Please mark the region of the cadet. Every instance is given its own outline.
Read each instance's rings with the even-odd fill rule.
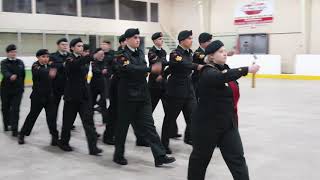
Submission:
[[[154,43],[154,45],[149,51],[148,55],[149,65],[151,65],[157,63],[161,63],[162,65],[162,71],[159,75],[151,73],[148,80],[148,85],[151,97],[152,107],[152,112],[154,111],[157,105],[160,100],[161,99],[163,106],[164,111],[166,110],[165,108],[166,104],[165,103],[166,85],[167,81],[165,71],[169,71],[169,70],[165,68],[168,68],[169,63],[166,58],[167,54],[165,50],[162,48],[163,44],[163,36],[162,32],[157,32],[152,35],[152,39]],[[174,132],[170,133],[173,135],[172,138],[177,138],[181,137],[181,134],[178,134],[178,130],[177,125],[175,122],[175,127],[171,129]]]
[[[199,102],[192,119],[192,128],[193,150],[190,156],[188,174],[188,180],[204,180],[206,171],[214,150],[218,145],[225,161],[235,180],[249,180],[249,174],[244,155],[241,139],[239,134],[237,121],[238,117],[237,112],[237,104],[240,96],[238,83],[235,81],[248,73],[256,73],[259,69],[259,65],[253,65],[250,67],[246,67],[231,69],[226,65],[227,53],[222,42],[217,40],[209,44],[205,51],[206,56],[205,61],[208,65],[201,69],[199,80]]]
[[[53,79],[56,77],[57,69],[53,68],[48,64],[49,60],[49,53],[47,49],[41,49],[37,51],[36,56],[38,60],[32,65],[32,77],[33,81],[32,92],[30,96],[31,102],[31,106],[30,111],[24,123],[19,135],[19,144],[24,144],[24,137],[29,136],[38,117],[44,107],[46,114],[46,119],[49,129],[50,133],[52,137],[51,144],[52,146],[56,146],[58,141],[59,135],[57,130],[57,126],[54,113],[55,111],[54,94],[52,84]]]
[[[91,63],[92,69],[92,78],[90,84],[92,100],[92,102],[95,102],[99,94],[101,100],[102,99],[106,99],[105,94],[106,90],[105,89],[106,87],[104,83],[105,83],[105,79],[107,75],[108,72],[107,67],[104,61],[103,62],[104,57],[104,53],[101,48],[99,48],[93,53],[96,54],[96,59]],[[106,106],[106,101],[101,101],[101,111],[103,122],[106,122],[106,115],[107,111]],[[93,105],[92,108],[94,107],[94,103],[91,105]]]
[[[192,112],[196,105],[196,102],[193,85],[192,84],[191,74],[193,70],[200,70],[203,65],[192,63],[193,59],[192,58],[193,54],[191,49],[192,45],[192,31],[185,30],[180,32],[178,36],[179,45],[176,49],[172,51],[170,55],[169,66],[171,74],[168,80],[167,95],[167,106],[162,128],[162,142],[166,149],[167,153],[171,153],[171,148],[170,150],[169,145],[170,131],[172,134],[172,128],[176,122],[176,119],[182,110],[186,123],[186,127],[184,137],[184,142],[191,145],[192,143],[190,132],[190,127]]]
[[[1,61],[1,71],[2,75],[1,88],[2,114],[3,116],[4,130],[7,131],[9,130],[9,126],[11,126],[12,136],[17,137],[18,135],[18,125],[20,109],[20,105],[22,97],[24,91],[25,69],[24,64],[22,60],[16,58],[17,54],[17,50],[16,45],[12,44],[7,46],[6,50],[7,58]]]
[[[126,45],[126,39],[124,35],[124,34],[120,36],[119,39],[119,44],[118,51],[123,50],[124,50],[124,49]]]
[[[113,161],[121,165],[125,165],[128,163],[124,156],[125,148],[125,143],[128,130],[130,123],[134,124],[135,128],[146,142],[150,145],[155,161],[155,166],[158,167],[162,165],[174,162],[175,158],[166,156],[165,150],[161,143],[155,127],[152,115],[152,107],[146,79],[148,72],[157,73],[161,73],[161,64],[155,64],[151,67],[147,67],[143,51],[138,48],[140,44],[139,29],[127,29],[125,35],[127,41],[127,45],[124,50],[122,55],[119,55],[118,61],[121,63],[118,90],[118,118],[117,127],[115,135],[115,152]]]
[[[212,41],[212,35],[208,33],[205,32],[200,34],[198,40],[200,45],[198,49],[195,52],[193,56],[193,63],[201,64],[203,65],[205,64],[204,60],[205,54],[205,49]],[[199,76],[199,71],[195,70],[192,75],[193,86],[194,86],[196,98],[198,102],[198,89],[197,91]]]
[[[63,123],[61,135],[61,139],[58,144],[61,149],[65,151],[73,151],[72,147],[69,145],[70,137],[70,132],[75,120],[78,113],[79,113],[85,132],[87,139],[88,146],[90,155],[97,155],[103,151],[97,147],[97,136],[93,120],[93,114],[92,107],[90,101],[89,92],[87,86],[87,76],[85,68],[89,64],[93,57],[87,56],[81,56],[83,53],[83,44],[81,38],[75,38],[70,43],[70,47],[73,53],[66,59],[65,68],[67,78],[65,91],[64,96]]]
[[[62,38],[57,41],[57,51],[54,53],[50,54],[50,59],[49,59],[51,66],[57,69],[56,77],[53,79],[53,83],[54,103],[54,110],[55,122],[57,122],[58,112],[59,107],[61,99],[64,93],[66,79],[65,75],[65,71],[64,67],[65,59],[71,54],[67,51],[69,51],[69,46],[68,41],[66,38]]]

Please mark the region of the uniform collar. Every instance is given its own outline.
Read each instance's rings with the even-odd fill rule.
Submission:
[[[198,50],[204,53],[205,51],[205,49],[200,46],[199,46]]]
[[[17,59],[16,58],[14,59],[10,58],[6,58],[10,61],[16,61]]]
[[[63,52],[58,50],[58,52],[59,54],[65,56],[69,54],[67,52]]]
[[[161,48],[160,48],[155,45],[154,44],[154,48],[159,51],[163,49]]]
[[[73,55],[77,58],[81,56],[82,55],[76,54],[78,53],[73,53]]]
[[[127,44],[128,49],[133,52],[136,52],[137,50],[137,48],[133,48],[128,45]]]

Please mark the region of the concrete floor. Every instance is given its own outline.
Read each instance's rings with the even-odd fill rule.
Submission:
[[[320,85],[319,81],[294,81],[257,79],[257,89],[250,89],[250,79],[242,79],[240,83],[241,87],[241,98],[239,108],[240,128],[251,179],[256,180],[319,180],[320,176],[317,172],[320,166],[320,109]],[[75,152],[67,153],[63,152],[56,147],[49,147],[50,139],[45,120],[43,111],[30,136],[26,138],[26,144],[22,146],[18,145],[17,140],[11,137],[9,133],[0,132],[0,180],[7,180],[39,180],[61,180],[73,178],[79,180],[83,179],[98,180],[102,179],[133,180],[186,180],[188,160],[191,151],[191,147],[184,144],[182,140],[172,140],[171,146],[177,159],[176,163],[164,168],[155,168],[151,152],[148,148],[138,148],[134,146],[135,140],[132,130],[128,134],[126,156],[129,161],[129,165],[121,167],[112,162],[113,147],[105,145],[99,142],[100,146],[104,151],[103,156],[99,157],[89,156],[83,130],[80,121],[76,121],[77,130],[72,133],[71,145],[75,148]],[[207,179],[223,180],[232,179],[219,151],[216,150],[207,171]],[[22,104],[20,127],[29,110],[30,104],[29,96],[31,89],[27,87]],[[164,114],[160,104],[154,114],[155,122],[159,133]],[[101,117],[96,113],[95,117],[97,124],[98,131],[102,133],[104,129],[101,125]],[[178,120],[180,133],[184,132],[184,121],[181,115]],[[61,122],[61,116],[59,122],[59,130]],[[0,128],[2,132],[2,121]]]

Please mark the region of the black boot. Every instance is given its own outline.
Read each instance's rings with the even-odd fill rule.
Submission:
[[[51,142],[51,146],[57,146],[58,144],[58,138],[56,137],[52,137]]]
[[[68,144],[64,144],[60,141],[58,141],[57,144],[60,149],[64,151],[69,152],[73,151],[73,148]]]
[[[173,157],[169,157],[165,155],[163,156],[161,156],[155,159],[155,167],[159,167],[164,164],[169,164],[174,162],[177,160]]]
[[[14,137],[18,137],[18,132],[19,131],[15,130],[13,131],[12,132],[12,136]]]
[[[20,134],[18,138],[18,144],[22,145],[25,144],[24,138],[25,136],[21,134]]]
[[[165,147],[166,153],[167,154],[172,154],[172,150],[168,147]]]
[[[127,159],[122,156],[123,157],[114,157],[113,160],[114,162],[120,165],[127,165],[128,163]]]
[[[90,150],[89,154],[91,155],[98,156],[101,152],[102,154],[103,150],[97,147],[96,147],[94,148],[92,149],[94,150]]]

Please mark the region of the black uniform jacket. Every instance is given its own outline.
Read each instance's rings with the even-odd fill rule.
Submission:
[[[19,59],[13,60],[9,60],[8,58],[1,61],[1,72],[3,76],[2,78],[1,85],[1,91],[7,91],[13,93],[20,93],[24,91],[25,70],[25,67],[23,61]],[[15,81],[11,81],[10,78],[13,74],[17,75],[17,79]]]
[[[49,72],[51,67],[51,65],[41,65],[37,60],[32,66],[32,81],[33,79],[32,94],[31,92],[30,98],[36,100],[47,100],[47,99],[52,97],[53,95],[52,80],[49,76]]]
[[[138,49],[134,52],[127,47],[119,54],[118,53],[117,60],[120,66],[119,67],[119,76],[118,95],[119,99],[131,101],[143,101],[150,100],[150,96],[147,83],[146,78],[151,69],[150,67],[147,67],[147,62],[146,62],[144,54],[142,50]]]
[[[148,54],[149,66],[151,66],[156,63],[161,63],[162,65],[162,72],[161,74],[164,78],[165,77],[164,72],[165,68],[169,65],[169,63],[166,59],[166,55],[167,55],[166,51],[163,49],[159,50],[154,46],[149,50]],[[148,80],[148,84],[149,88],[154,89],[164,89],[165,87],[165,79],[161,80],[163,81],[157,82],[156,80],[159,75],[151,73],[149,76]]]
[[[64,99],[67,101],[87,101],[89,97],[89,93],[87,87],[87,71],[85,70],[90,63],[93,59],[93,57],[89,56],[80,56],[76,57],[73,53],[67,58],[66,59],[65,65],[66,79],[66,83],[64,95]]]
[[[67,55],[62,55],[58,50],[57,52],[50,54],[50,60],[51,66],[57,69],[57,74],[53,82],[54,93],[58,95],[63,95],[65,87],[66,79],[64,64],[67,57],[70,56],[70,53],[65,54]]]
[[[199,102],[194,114],[195,121],[210,121],[215,126],[212,128],[225,129],[237,126],[237,116],[234,107],[234,102],[233,91],[229,84],[230,82],[234,82],[238,86],[236,80],[243,76],[247,75],[248,71],[248,67],[243,67],[234,69],[230,69],[227,65],[219,65],[215,64],[213,65],[206,65],[202,68],[200,72],[199,87]]]
[[[192,62],[193,60],[193,54],[191,50],[189,50],[189,52],[185,50],[180,46],[178,46],[177,49],[173,50],[170,55],[169,65],[170,73],[171,73],[169,77],[168,78],[167,93],[169,97],[187,98],[191,98],[194,97],[194,89],[192,83],[191,75],[193,71],[197,69],[198,65]]]

